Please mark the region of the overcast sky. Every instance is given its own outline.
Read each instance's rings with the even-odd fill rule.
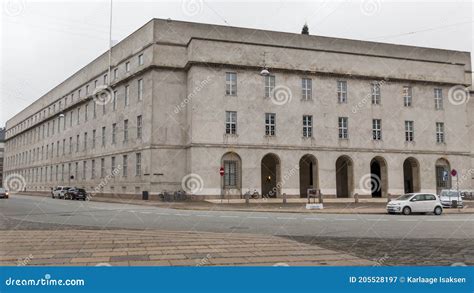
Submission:
[[[473,5],[471,1],[395,1],[375,0],[353,1],[212,1],[208,0],[144,1],[122,1],[114,0],[112,38],[116,40],[122,39],[154,17],[244,27],[299,33],[303,24],[308,22],[310,34],[457,50],[473,52]],[[0,103],[0,126],[4,125],[7,120],[108,49],[109,17],[110,1],[58,1],[2,0],[1,26]]]

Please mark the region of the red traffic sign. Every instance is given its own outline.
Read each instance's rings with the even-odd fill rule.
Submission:
[[[225,172],[223,167],[221,167],[219,171],[220,176],[224,176]]]
[[[457,175],[457,173],[456,169],[452,169],[451,172],[451,176],[453,176],[453,177]]]

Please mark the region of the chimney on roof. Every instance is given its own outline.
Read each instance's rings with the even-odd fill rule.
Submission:
[[[302,29],[301,34],[305,35],[309,35],[309,28],[307,24],[308,23],[305,23]]]

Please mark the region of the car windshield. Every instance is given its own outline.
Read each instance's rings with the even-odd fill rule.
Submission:
[[[406,194],[401,196],[397,198],[395,199],[397,200],[408,200],[411,196],[412,198],[413,194]]]
[[[453,190],[444,190],[441,192],[441,196],[444,197],[458,197],[458,192]]]
[[[84,189],[78,189],[78,191],[82,192],[86,192],[85,191]]]

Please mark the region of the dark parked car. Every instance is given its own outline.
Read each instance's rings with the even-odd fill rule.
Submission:
[[[70,188],[65,195],[65,199],[68,199],[77,200],[81,199],[85,201],[87,198],[87,193],[84,189],[80,188]]]
[[[5,199],[9,198],[9,194],[7,190],[3,188],[0,188],[0,198],[7,198]]]

